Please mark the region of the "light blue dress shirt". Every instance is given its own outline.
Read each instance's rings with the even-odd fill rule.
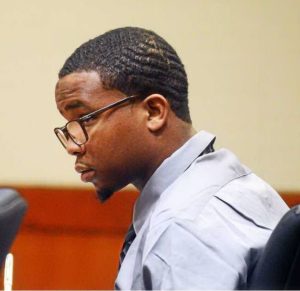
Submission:
[[[247,284],[247,277],[253,268],[261,251],[269,237],[271,232],[288,208],[278,194],[266,183],[241,164],[234,154],[224,148],[208,154],[201,155],[208,145],[214,142],[215,136],[202,130],[164,161],[148,181],[135,204],[133,221],[136,237],[129,249],[120,269],[115,285],[116,289],[244,289]]]

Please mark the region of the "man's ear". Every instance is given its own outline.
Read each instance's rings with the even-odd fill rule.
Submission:
[[[152,132],[155,132],[161,129],[167,124],[167,120],[170,110],[170,106],[168,102],[165,97],[159,94],[152,94],[143,100],[145,110],[147,111],[147,125],[148,129]]]

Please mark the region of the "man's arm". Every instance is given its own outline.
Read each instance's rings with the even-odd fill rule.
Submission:
[[[178,220],[171,223],[159,238],[148,253],[143,263],[143,268],[142,273],[145,289],[241,289],[246,286],[248,270],[253,264],[262,248],[270,233],[270,230],[259,228],[250,221],[246,221],[237,214],[236,217],[228,222],[223,216],[207,217],[207,221],[204,220],[202,225],[192,221]],[[240,224],[243,221],[244,225]]]

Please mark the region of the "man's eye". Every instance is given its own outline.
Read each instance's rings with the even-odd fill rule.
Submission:
[[[85,118],[83,118],[85,119],[81,121],[85,124],[87,124],[91,122],[96,119],[96,116],[93,115]]]

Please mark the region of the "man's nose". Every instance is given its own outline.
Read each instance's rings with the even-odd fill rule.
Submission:
[[[83,145],[78,145],[73,141],[71,140],[73,139],[68,139],[66,146],[66,152],[67,150],[68,154],[73,155],[77,155],[82,154],[85,150],[85,146]]]

